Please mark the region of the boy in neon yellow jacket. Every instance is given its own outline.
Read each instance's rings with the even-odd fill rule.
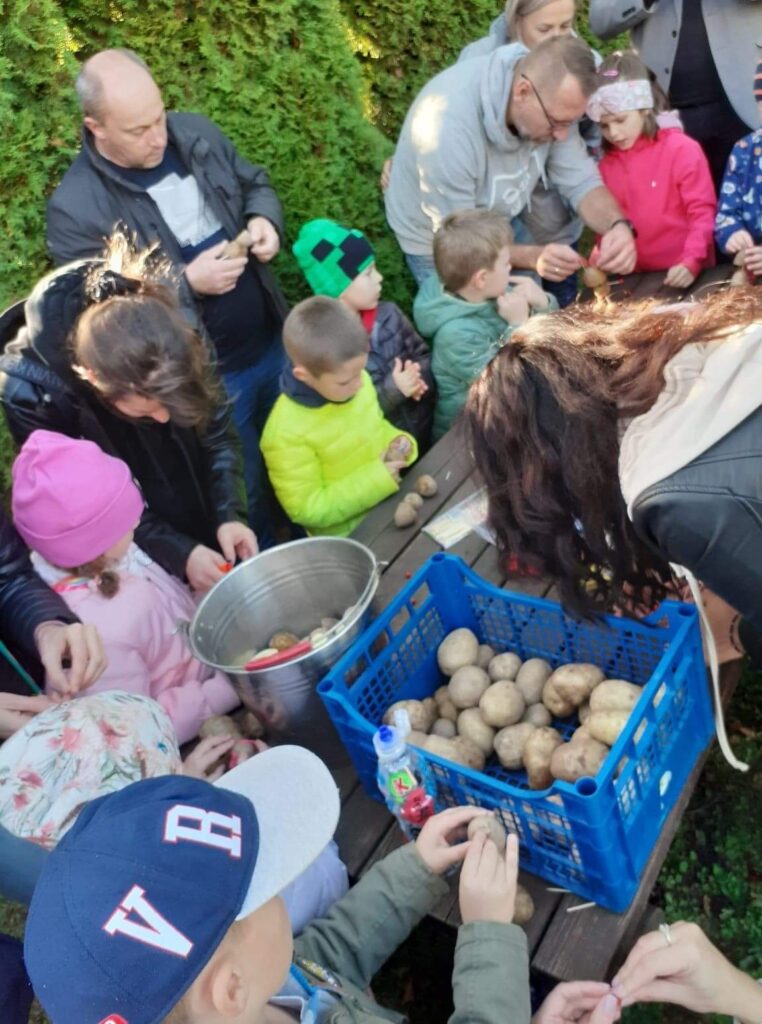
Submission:
[[[384,419],[372,381],[365,369],[368,356],[368,337],[360,322],[339,301],[317,295],[296,305],[284,323],[283,337],[290,364],[282,378],[282,391],[262,431],[261,448],[275,493],[289,517],[312,534],[348,535],[374,505],[399,490],[399,472],[417,458],[416,440]],[[394,446],[408,449],[405,454],[384,458],[393,439],[406,439]]]

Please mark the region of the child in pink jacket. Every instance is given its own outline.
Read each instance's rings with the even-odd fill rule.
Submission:
[[[666,270],[665,285],[677,288],[689,288],[703,267],[715,265],[713,235],[717,200],[708,163],[699,144],[675,127],[662,127],[663,118],[659,116],[666,105],[666,99],[646,67],[634,51],[618,51],[605,58],[597,73],[599,86],[588,102],[587,115],[601,125],[605,152],[599,166],[602,178],[634,229],[638,257],[635,272]]]
[[[41,430],[31,433],[13,464],[12,512],[17,529],[32,551],[36,570],[61,596],[80,619],[99,628],[109,665],[88,692],[120,690],[152,697],[167,711],[181,744],[193,738],[206,717],[231,711],[240,702],[228,678],[193,658],[183,635],[177,628],[178,620],[190,620],[196,610],[189,591],[133,543],[133,533],[143,511],[143,500],[125,462],[104,453],[96,444]]]

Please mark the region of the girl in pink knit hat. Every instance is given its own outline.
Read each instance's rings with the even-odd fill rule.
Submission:
[[[13,465],[12,513],[17,530],[32,551],[36,570],[84,622],[96,625],[103,639],[109,666],[88,692],[121,690],[154,698],[168,713],[181,744],[193,738],[206,718],[232,710],[240,702],[229,679],[193,658],[176,621],[191,619],[196,609],[188,589],[154,562],[133,541],[133,533],[143,511],[143,500],[125,462],[104,453],[96,444],[43,430],[33,431],[22,447]]]

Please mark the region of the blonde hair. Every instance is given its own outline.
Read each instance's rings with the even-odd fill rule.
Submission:
[[[466,286],[475,273],[480,270],[493,268],[501,250],[512,243],[513,234],[504,214],[485,209],[473,209],[453,212],[446,217],[434,237],[433,244],[433,255],[437,273],[445,288],[452,293]]]
[[[520,42],[520,22],[526,17],[550,4],[554,0],[507,0],[505,7],[505,15],[507,27],[507,37],[511,42]],[[575,17],[578,3],[574,0]]]
[[[368,335],[359,318],[339,300],[325,296],[313,296],[297,304],[288,315],[283,326],[283,343],[292,364],[303,367],[314,377],[318,378],[324,373],[334,371],[347,362],[367,353],[369,348]]]

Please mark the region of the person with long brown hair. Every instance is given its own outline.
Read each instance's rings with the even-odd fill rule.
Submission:
[[[762,292],[749,288],[719,291],[702,302],[664,307],[651,302],[603,308],[575,307],[550,317],[529,320],[497,355],[471,388],[464,419],[474,459],[487,487],[490,521],[500,550],[556,580],[565,606],[577,616],[623,608],[650,610],[667,593],[675,565],[684,567],[736,609],[754,630],[762,630]]]
[[[257,549],[256,535],[245,525],[245,506],[238,444],[230,426],[229,409],[215,375],[209,350],[183,317],[167,277],[167,264],[151,259],[150,252],[134,253],[124,238],[117,235],[104,258],[72,263],[41,279],[24,305],[12,308],[0,321],[0,339],[15,336],[0,359],[0,398],[10,432],[18,446],[38,427],[95,442],[106,452],[124,459],[141,488],[147,506],[136,531],[137,542],[162,567],[201,592],[223,577],[224,563],[253,555]]]

